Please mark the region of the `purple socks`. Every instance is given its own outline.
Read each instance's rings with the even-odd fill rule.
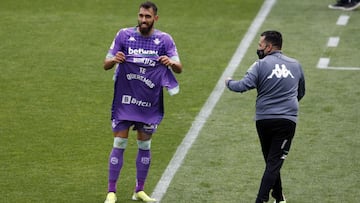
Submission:
[[[144,185],[146,180],[150,165],[151,159],[151,155],[150,150],[145,150],[139,149],[136,161],[136,167],[137,171],[136,180],[136,185],[135,192],[143,191],[144,189]]]
[[[109,168],[108,187],[108,192],[116,192],[116,185],[123,163],[123,157],[124,149],[114,148],[113,147],[109,160]]]
[[[123,163],[123,159],[124,149],[114,148],[113,148],[110,155],[109,162],[109,167],[108,188],[108,192],[116,192],[116,186],[120,173]],[[136,167],[137,171],[136,178],[136,186],[135,191],[137,192],[142,191],[144,190],[144,186],[148,173],[150,165],[151,159],[151,154],[150,150],[146,150],[138,149],[138,152],[136,162]]]

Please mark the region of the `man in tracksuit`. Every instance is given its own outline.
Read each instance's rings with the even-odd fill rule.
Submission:
[[[262,178],[258,194],[256,199],[256,203],[262,203],[269,201],[269,192],[274,197],[277,203],[286,203],[282,190],[280,171],[284,161],[288,154],[295,131],[298,113],[299,102],[305,94],[305,83],[304,74],[301,66],[297,60],[288,57],[282,54],[281,50],[282,46],[282,36],[280,32],[276,31],[265,31],[260,36],[257,53],[259,58],[248,70],[243,78],[237,81],[228,78],[225,82],[229,90],[240,93],[257,88],[256,113],[255,119],[259,139],[261,144],[263,155],[266,165]]]

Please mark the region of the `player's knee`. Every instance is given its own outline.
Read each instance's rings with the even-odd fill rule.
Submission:
[[[149,140],[143,141],[137,140],[138,148],[144,150],[150,150],[151,146],[151,139]]]
[[[116,137],[114,138],[114,142],[113,146],[114,148],[125,149],[127,145],[128,139],[126,138]]]

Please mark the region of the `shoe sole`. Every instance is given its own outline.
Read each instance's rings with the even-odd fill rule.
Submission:
[[[330,5],[328,7],[329,9],[338,10],[345,10],[345,7],[338,7]]]
[[[155,202],[158,200],[152,199],[154,200],[149,200],[147,201],[139,197],[134,194],[132,197],[132,200],[135,201],[151,202]]]
[[[360,3],[356,4],[355,6],[347,8],[345,7],[338,7],[330,5],[327,7],[330,9],[336,10],[351,11],[355,10],[360,7]]]
[[[344,8],[345,11],[352,11],[360,7],[360,3],[359,3],[354,6],[350,8]]]

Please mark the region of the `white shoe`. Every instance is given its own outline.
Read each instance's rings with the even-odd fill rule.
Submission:
[[[107,195],[106,200],[105,199],[104,203],[115,203],[117,200],[116,194],[113,192],[109,192]]]
[[[133,197],[132,195],[132,200],[141,200],[145,202],[156,202],[156,199],[149,197],[144,191],[140,191],[138,192],[134,192]]]

